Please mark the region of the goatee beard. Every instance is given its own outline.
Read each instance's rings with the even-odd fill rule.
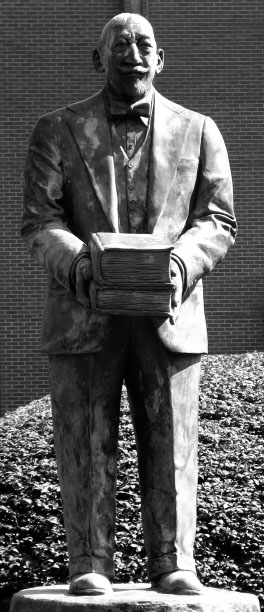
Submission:
[[[139,80],[136,84],[131,85],[131,87],[128,86],[125,91],[120,92],[122,98],[132,101],[135,100],[142,98],[148,93],[150,89],[152,84],[147,83],[143,81]]]

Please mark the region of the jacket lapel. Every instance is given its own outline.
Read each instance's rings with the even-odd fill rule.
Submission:
[[[68,124],[84,163],[98,199],[103,209],[112,231],[119,232],[118,215],[118,206],[111,138],[102,92],[89,99],[68,108],[71,112]],[[158,222],[167,204],[171,186],[177,175],[177,167],[189,123],[189,119],[183,116],[183,107],[172,104],[155,91],[155,97],[152,150],[149,180],[148,213],[148,232],[158,231]]]
[[[169,196],[170,189],[173,181],[175,181],[179,159],[189,124],[189,119],[183,116],[183,107],[171,103],[155,91],[152,155],[150,166],[148,208],[148,232],[158,231],[158,222],[166,206]]]
[[[92,98],[69,108],[72,112],[68,122],[73,137],[76,143],[84,163],[98,199],[102,207],[113,232],[119,232],[118,219],[118,204],[115,180],[115,175],[111,139],[102,93],[101,92]]]

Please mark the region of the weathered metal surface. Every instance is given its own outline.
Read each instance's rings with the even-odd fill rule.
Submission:
[[[253,595],[217,589],[206,589],[205,594],[197,596],[182,596],[158,594],[152,590],[149,585],[143,584],[138,585],[115,585],[112,597],[107,596],[89,597],[68,595],[68,585],[59,585],[48,587],[42,587],[24,590],[14,596],[11,603],[10,612],[259,612],[259,605],[257,597]]]

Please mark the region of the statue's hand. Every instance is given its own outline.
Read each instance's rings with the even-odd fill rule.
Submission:
[[[172,258],[170,264],[170,269],[172,281],[174,288],[172,297],[171,301],[174,312],[173,317],[171,317],[172,321],[174,324],[178,316],[182,301],[183,285],[182,275],[179,267],[175,261]]]
[[[90,308],[91,306],[89,295],[89,284],[92,279],[92,267],[90,259],[85,257],[80,260],[77,264],[75,273],[76,275],[76,294],[77,300],[85,306]]]
[[[92,278],[92,266],[90,258],[86,257],[80,260],[77,265],[76,274],[78,269],[84,279],[88,281],[90,281]]]

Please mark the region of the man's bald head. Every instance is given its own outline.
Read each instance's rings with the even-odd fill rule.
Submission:
[[[101,49],[109,42],[111,34],[113,31],[121,27],[126,27],[132,23],[137,24],[135,23],[142,24],[144,27],[145,31],[150,33],[151,37],[155,40],[155,37],[153,29],[150,23],[146,18],[139,14],[133,13],[120,13],[107,22],[102,31],[99,45]]]

